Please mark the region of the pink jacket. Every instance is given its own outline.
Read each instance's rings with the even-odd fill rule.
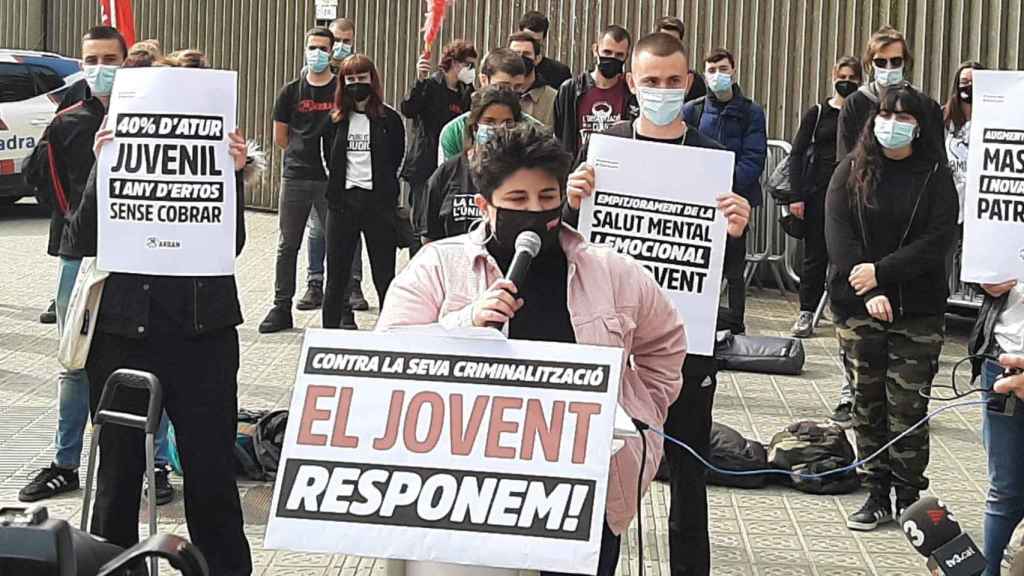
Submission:
[[[681,318],[647,271],[631,258],[588,243],[574,230],[564,226],[560,240],[568,261],[568,307],[577,342],[581,344],[622,347],[626,361],[618,400],[628,414],[653,426],[661,427],[681,388],[681,370],[685,353],[685,335]],[[449,327],[472,326],[472,302],[503,274],[482,244],[482,231],[480,227],[468,234],[434,242],[425,246],[410,264],[391,284],[377,327],[381,331],[396,326],[421,325],[436,323]],[[627,529],[637,510],[637,481],[640,468],[641,442],[639,438],[629,441],[611,460],[606,519],[613,532],[619,534]],[[648,452],[642,485],[646,492],[662,458],[662,440],[653,433],[648,433]]]

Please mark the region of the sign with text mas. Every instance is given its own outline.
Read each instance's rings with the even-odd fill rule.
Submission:
[[[118,70],[106,126],[114,132],[114,140],[104,146],[98,159],[97,185],[98,227],[97,265],[102,271],[179,276],[233,275],[236,247],[236,183],[227,135],[235,129],[236,99],[236,72],[214,70],[169,68],[141,68]]]
[[[622,349],[550,343],[466,338],[312,330],[306,333],[265,540],[269,548],[508,568],[590,573],[596,571],[603,525],[608,474],[622,360]]]
[[[596,192],[581,205],[579,229],[591,243],[603,245],[634,258],[648,270],[673,302],[685,322],[688,352],[704,355],[713,355],[727,225],[717,209],[717,197],[732,189],[734,155],[730,152],[596,135],[589,144],[588,163],[595,168]]]
[[[1024,98],[1024,72],[979,71],[975,71],[973,108],[964,211],[964,240],[961,277],[964,282],[995,283],[1024,278],[1024,109],[1020,106]]]

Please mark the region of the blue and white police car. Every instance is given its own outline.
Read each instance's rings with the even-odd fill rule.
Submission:
[[[68,87],[83,78],[80,61],[51,53],[17,50],[0,49],[0,205],[11,204],[21,197],[33,194],[22,174],[22,165],[31,154],[43,132],[52,119]]]

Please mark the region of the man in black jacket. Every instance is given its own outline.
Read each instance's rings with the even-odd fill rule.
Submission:
[[[629,32],[620,26],[612,25],[605,29],[598,42],[593,45],[593,54],[597,62],[594,70],[586,72],[561,85],[556,99],[554,117],[554,134],[574,157],[585,146],[590,134],[602,132],[619,121],[629,121],[637,117],[638,111],[636,97],[630,92],[623,75],[625,62],[630,53],[631,39]]]
[[[165,410],[175,428],[178,448],[188,487],[184,497],[189,536],[206,558],[212,575],[248,576],[252,570],[250,549],[245,535],[234,467],[234,444],[236,432],[239,349],[237,326],[243,322],[234,276],[160,276],[112,273],[106,280],[86,367],[90,383],[90,411],[96,411],[105,382],[117,369],[130,368],[153,373],[161,381]],[[145,461],[143,431],[126,427],[110,427],[101,434],[96,496],[90,532],[127,548],[138,542],[138,515]],[[97,173],[94,167],[77,210],[69,220],[62,239],[62,250],[76,250],[84,256],[96,256],[98,228]],[[236,208],[235,253],[240,254],[245,242],[243,168],[246,162],[246,146],[241,134],[230,134],[230,149],[236,173]],[[112,410],[145,414],[149,394],[142,390],[121,389]],[[97,133],[97,147],[111,140],[110,130]]]
[[[536,72],[541,80],[556,90],[566,81],[572,77],[569,67],[555,59],[545,56],[541,49],[536,66]],[[529,33],[545,48],[550,24],[548,19],[543,13],[536,11],[528,11],[519,21],[519,31]]]
[[[127,48],[121,35],[114,28],[98,27],[90,30],[83,38],[82,51],[83,69],[87,79],[69,91],[68,97],[85,98],[69,104],[66,100],[48,127],[28,163],[26,174],[36,190],[39,203],[52,208],[47,252],[59,259],[59,272],[55,306],[56,315],[62,330],[72,291],[84,254],[73,247],[62,249],[61,239],[68,219],[78,207],[91,170],[95,161],[91,144],[106,114],[115,69],[121,65],[127,55]],[[41,470],[19,493],[19,500],[30,502],[52,497],[79,488],[78,470],[81,456],[84,430],[88,419],[89,382],[85,370],[70,370],[60,374],[58,380],[59,396],[55,459],[50,466]]]
[[[913,54],[904,36],[892,27],[884,26],[873,34],[866,47],[863,62],[865,73],[873,74],[873,82],[863,84],[858,91],[846,98],[838,120],[837,160],[841,160],[854,150],[870,118],[876,114],[881,96],[888,88],[911,87],[906,72],[913,63]],[[936,159],[945,158],[945,143],[943,114],[939,104],[924,93],[917,91],[929,109],[927,121],[920,126],[921,134],[920,139]]]
[[[633,122],[620,122],[604,133],[610,136],[721,150],[722,146],[685,125],[680,114],[688,81],[689,59],[684,47],[671,34],[655,33],[640,40],[632,59],[632,71],[628,76],[629,86],[639,94],[640,117]],[[710,575],[710,550],[705,468],[675,443],[666,442],[665,451],[671,471],[671,507],[669,516],[670,564],[672,576]],[[664,427],[666,433],[690,446],[703,456],[707,457],[717,373],[716,361],[713,357],[687,354],[683,367],[683,386],[680,395],[671,406]],[[578,221],[580,201],[594,191],[594,174],[592,166],[582,165],[569,177],[566,221],[573,225]],[[729,237],[741,237],[749,221],[750,203],[733,192],[719,198],[719,208],[726,220]],[[670,99],[678,105],[674,112],[657,109],[656,103]],[[645,104],[646,93],[657,99]]]
[[[412,224],[414,233],[418,234],[426,229],[425,201],[424,194],[426,183],[437,167],[438,146],[441,130],[451,120],[469,110],[478,55],[474,45],[464,40],[455,40],[446,46],[441,56],[438,70],[432,73],[430,60],[420,59],[417,68],[418,79],[400,105],[401,114],[413,121],[413,131],[400,175],[410,186],[409,199],[412,212]]]

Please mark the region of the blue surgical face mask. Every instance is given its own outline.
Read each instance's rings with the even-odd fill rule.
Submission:
[[[321,73],[328,67],[330,59],[326,51],[315,49],[307,49],[305,56],[307,68],[314,73]]]
[[[707,82],[708,88],[714,93],[720,93],[727,92],[732,87],[733,81],[731,74],[718,72],[708,75]]]
[[[901,84],[904,80],[904,68],[902,67],[889,69],[876,68],[874,74],[876,83],[881,87],[889,87]]]
[[[476,128],[475,138],[474,136],[475,143],[479,146],[484,146],[496,136],[497,132],[497,127],[492,125],[482,124],[478,124]]]
[[[663,89],[647,87],[637,87],[641,115],[656,126],[667,126],[680,117],[686,94],[686,89]]]
[[[111,94],[118,66],[108,65],[84,65],[83,70],[85,77],[91,91],[94,96],[108,96]]]
[[[911,144],[917,135],[917,125],[912,123],[899,121],[892,118],[888,119],[879,117],[875,120],[874,134],[880,145],[887,149],[896,149],[903,148]]]
[[[352,48],[350,45],[343,42],[335,42],[332,52],[332,58],[335,60],[342,60],[346,58],[352,54]]]

